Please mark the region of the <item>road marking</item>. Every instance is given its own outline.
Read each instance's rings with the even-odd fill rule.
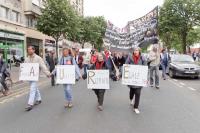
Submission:
[[[179,83],[184,86],[185,86],[185,83],[181,82]]]
[[[171,80],[169,80],[170,82],[181,88],[184,87],[176,83]]]
[[[197,90],[191,87],[189,87],[187,88],[193,91],[195,91]]]
[[[176,83],[178,80],[174,79],[173,79]]]

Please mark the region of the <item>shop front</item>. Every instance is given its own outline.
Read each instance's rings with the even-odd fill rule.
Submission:
[[[24,34],[18,33],[7,31],[0,30],[0,52],[3,57],[4,60],[8,62],[8,61],[12,60],[13,56],[14,56],[20,59],[24,57],[24,43],[25,39]]]

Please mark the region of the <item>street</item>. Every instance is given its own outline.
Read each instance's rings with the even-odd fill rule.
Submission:
[[[64,109],[64,92],[62,86],[50,87],[50,84],[48,80],[44,80],[39,84],[43,99],[42,104],[37,106],[29,112],[25,112],[25,107],[27,103],[27,98],[28,87],[24,85],[25,91],[22,93],[14,94],[5,98],[0,98],[0,133],[42,133],[46,132],[53,133],[109,133],[113,132],[114,133],[197,133],[200,128],[199,126],[200,122],[200,80],[182,79],[171,79],[169,78],[165,81],[161,79],[160,88],[159,90],[152,88],[143,88],[141,97],[140,108],[141,113],[139,115],[135,114],[129,102],[129,89],[125,86],[121,84],[121,81],[115,82],[111,81],[111,90],[106,91],[104,106],[104,110],[101,112],[96,109],[97,101],[95,94],[92,90],[87,90],[86,81],[81,80],[73,87],[74,105],[73,109]],[[20,85],[18,92],[24,89]]]

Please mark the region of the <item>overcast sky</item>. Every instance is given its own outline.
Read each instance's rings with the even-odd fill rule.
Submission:
[[[149,12],[157,6],[157,5],[161,6],[163,4],[164,0],[84,0],[84,15],[87,16],[103,16],[108,20],[109,20],[117,26],[121,28],[125,26],[127,23],[127,22],[138,18],[141,17]]]

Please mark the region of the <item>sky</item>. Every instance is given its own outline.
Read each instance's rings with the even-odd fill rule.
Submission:
[[[84,0],[84,16],[104,16],[106,20],[110,20],[114,25],[120,28],[121,28],[125,27],[128,21],[130,21],[134,20],[143,16],[149,12],[157,6],[161,6],[163,4],[164,0]]]

